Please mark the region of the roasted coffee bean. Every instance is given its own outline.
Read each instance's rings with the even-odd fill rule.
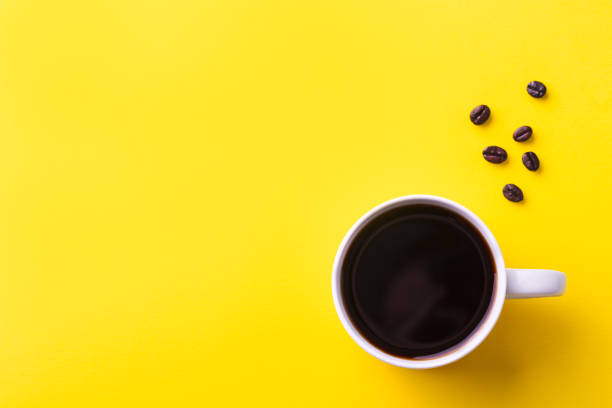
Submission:
[[[474,124],[479,125],[480,125],[486,122],[489,117],[491,112],[490,111],[489,107],[485,105],[480,105],[476,107],[475,107],[470,114],[470,119]]]
[[[537,156],[534,152],[527,152],[522,155],[522,159],[523,163],[528,170],[532,171],[536,171],[539,167],[540,165],[539,160]]]
[[[532,128],[528,126],[522,126],[518,128],[517,128],[513,134],[513,139],[518,142],[523,142],[529,139],[532,135]]]
[[[531,81],[527,86],[527,91],[531,96],[535,98],[539,98],[543,97],[546,93],[546,86],[542,83],[538,81]]]
[[[513,184],[506,184],[503,189],[503,193],[504,197],[510,201],[514,202],[518,202],[523,200],[523,194],[520,188],[517,186]]]
[[[484,157],[488,162],[495,163],[500,163],[504,162],[507,158],[507,152],[503,148],[496,146],[489,146],[484,149],[482,153]]]

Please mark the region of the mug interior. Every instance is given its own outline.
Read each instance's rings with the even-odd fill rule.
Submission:
[[[394,199],[381,204],[371,210],[359,219],[347,233],[338,250],[334,263],[332,278],[332,292],[336,310],[343,325],[351,337],[367,352],[383,361],[398,366],[410,368],[429,368],[444,365],[454,361],[466,355],[482,342],[494,326],[501,311],[505,297],[506,287],[506,272],[500,249],[494,237],[486,225],[473,213],[461,205],[450,200],[439,197],[426,195],[413,195]],[[421,204],[440,207],[458,215],[467,221],[481,234],[493,257],[494,281],[492,296],[488,309],[474,330],[460,342],[447,349],[435,354],[419,357],[409,358],[392,355],[375,346],[362,335],[356,328],[348,315],[341,292],[341,277],[344,261],[349,249],[360,231],[372,221],[387,212],[402,207]]]

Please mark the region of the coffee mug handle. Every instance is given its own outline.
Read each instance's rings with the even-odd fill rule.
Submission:
[[[517,298],[528,298],[539,297],[560,296],[565,292],[566,284],[566,275],[560,271],[537,269],[506,269],[507,273],[507,283],[506,298],[510,299]]]

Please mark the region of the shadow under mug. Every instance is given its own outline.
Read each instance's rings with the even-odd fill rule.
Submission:
[[[444,198],[428,195],[411,195],[394,199],[380,204],[361,217],[350,229],[340,245],[335,258],[332,275],[332,292],[335,308],[344,327],[355,342],[371,355],[387,363],[401,367],[418,369],[438,367],[456,361],[473,350],[487,337],[500,315],[504,301],[509,298],[525,298],[555,296],[563,294],[566,286],[566,275],[559,271],[536,269],[506,269],[500,248],[489,228],[472,212],[460,204]],[[493,255],[495,274],[493,294],[488,310],[476,328],[461,342],[448,349],[434,355],[411,358],[398,357],[381,350],[366,339],[356,328],[349,317],[341,295],[341,278],[344,261],[349,249],[358,233],[371,222],[382,214],[398,208],[413,205],[432,205],[448,210],[461,216],[480,232]]]

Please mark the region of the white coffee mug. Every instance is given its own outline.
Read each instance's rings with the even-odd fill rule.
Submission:
[[[530,269],[506,269],[500,248],[489,228],[472,212],[463,206],[448,199],[429,195],[412,195],[397,198],[378,205],[360,218],[350,229],[344,238],[337,252],[333,266],[332,281],[332,294],[336,310],[345,329],[357,344],[373,356],[390,364],[402,367],[419,369],[436,367],[451,363],[466,355],[477,347],[491,331],[499,316],[505,299],[556,296],[563,294],[566,286],[566,277],[564,273],[552,270]],[[349,318],[341,294],[341,276],[345,257],[357,234],[374,219],[382,214],[399,207],[410,206],[420,204],[438,206],[455,213],[467,220],[482,234],[493,256],[495,272],[495,279],[493,293],[488,310],[473,332],[453,347],[433,355],[414,358],[404,358],[389,354],[375,346],[359,333]]]

